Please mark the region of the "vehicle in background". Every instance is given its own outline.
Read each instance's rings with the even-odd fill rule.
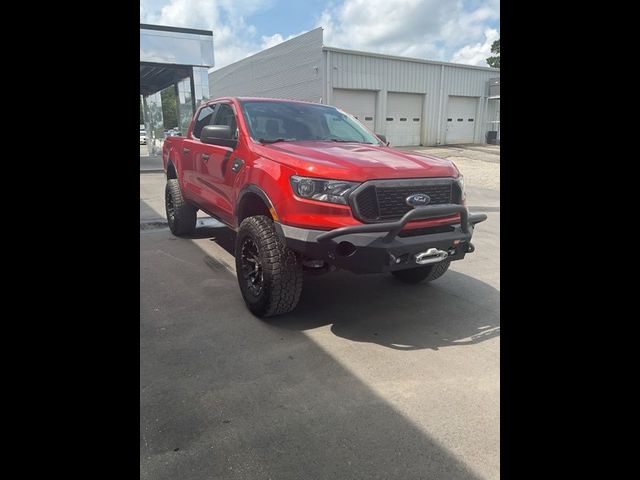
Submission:
[[[173,136],[180,136],[181,134],[179,129],[177,128],[173,128],[164,131],[164,136],[165,138]]]
[[[146,145],[147,143],[147,139],[146,130],[142,129],[140,129],[140,145]]]

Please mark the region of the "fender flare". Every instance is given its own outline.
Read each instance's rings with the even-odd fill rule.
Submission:
[[[169,178],[174,178],[179,179],[178,171],[176,166],[175,163],[172,158],[168,158],[167,165],[165,173],[168,179]],[[169,177],[169,173],[172,168],[175,174],[175,177]]]
[[[248,184],[243,187],[238,195],[235,208],[236,218],[237,218],[239,210],[239,205],[241,204],[242,200],[246,194],[251,193],[255,194],[264,201],[268,208],[274,212],[277,219],[277,213],[275,207],[273,203],[267,194],[261,188],[254,184]]]

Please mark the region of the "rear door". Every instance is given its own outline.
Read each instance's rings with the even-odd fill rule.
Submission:
[[[206,201],[206,193],[203,189],[202,176],[200,172],[200,166],[202,151],[202,144],[199,139],[200,133],[203,127],[210,124],[215,113],[215,105],[206,105],[200,109],[196,115],[196,121],[190,136],[183,139],[180,149],[182,175],[183,183],[182,187],[186,197],[192,200],[204,209],[208,208]]]

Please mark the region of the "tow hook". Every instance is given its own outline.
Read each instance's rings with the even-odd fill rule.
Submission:
[[[424,252],[419,253],[414,256],[416,263],[422,265],[430,264],[440,262],[446,259],[448,255],[448,252],[434,248],[431,248]]]

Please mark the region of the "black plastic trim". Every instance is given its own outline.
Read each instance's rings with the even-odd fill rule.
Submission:
[[[140,23],[140,29],[162,31],[184,33],[203,35],[213,36],[213,32],[209,30],[203,30],[190,28],[176,27],[172,27],[160,25],[144,24]]]
[[[453,231],[426,234],[417,236],[406,237],[394,236],[389,240],[389,231],[371,231],[371,229],[385,228],[379,224],[340,228],[329,232],[290,226],[274,222],[276,230],[290,248],[307,258],[323,260],[330,265],[357,273],[376,273],[400,270],[417,267],[414,256],[431,248],[436,248],[448,252],[447,260],[454,261],[462,259],[475,248],[470,244],[475,224],[486,219],[486,214],[474,214],[467,217],[468,222],[464,227],[460,224],[453,224]],[[341,243],[349,247],[349,254],[345,255],[340,247]],[[364,232],[358,227],[366,227]]]
[[[237,174],[243,166],[245,163],[245,161],[239,158],[235,158],[233,162],[232,169],[233,172]]]
[[[239,206],[244,196],[248,193],[253,193],[257,195],[267,204],[268,208],[275,210],[275,208],[272,202],[268,196],[261,188],[254,184],[248,184],[241,190],[238,196],[236,204],[236,216],[239,211]]]
[[[339,236],[357,233],[388,232],[383,241],[387,243],[391,242],[405,226],[409,221],[420,220],[451,215],[457,213],[461,215],[461,228],[464,233],[469,233],[469,215],[467,209],[464,205],[446,204],[421,207],[417,207],[405,214],[400,220],[393,222],[377,223],[343,227],[326,232],[319,235],[316,240],[320,242],[332,239]],[[476,223],[486,220],[487,216],[484,214],[475,214],[474,219]]]

